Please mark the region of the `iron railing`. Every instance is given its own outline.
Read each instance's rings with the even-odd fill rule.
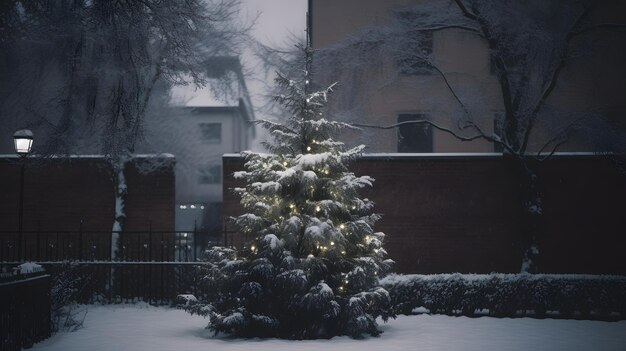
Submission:
[[[191,262],[196,261],[199,255],[198,239],[200,235],[208,235],[208,233],[196,231],[124,231],[120,232],[112,231],[38,231],[22,231],[22,243],[21,258],[18,248],[19,232],[0,231],[0,262],[47,261],[111,261],[113,257],[113,261],[150,262]],[[112,234],[117,234],[118,240],[118,247],[116,255],[112,257]]]

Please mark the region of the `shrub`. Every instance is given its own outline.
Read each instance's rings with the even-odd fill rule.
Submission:
[[[549,311],[550,315],[564,318],[609,319],[626,318],[626,277],[602,275],[512,274],[458,274],[417,275],[402,275],[392,274],[382,279],[381,284],[389,293],[396,313],[409,314],[416,308],[423,307],[432,313],[441,314],[474,316],[485,312],[494,317],[513,317],[530,315],[538,317],[545,317]]]

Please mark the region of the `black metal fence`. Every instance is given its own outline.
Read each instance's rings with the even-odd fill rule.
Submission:
[[[196,271],[200,263],[184,262],[96,262],[82,263],[78,262],[66,263],[57,263],[49,262],[42,264],[53,277],[56,285],[69,285],[63,279],[71,280],[73,290],[71,300],[81,303],[125,303],[139,301],[143,301],[155,304],[171,304],[179,294],[197,294],[199,276]]]
[[[51,333],[51,315],[50,276],[44,273],[39,273],[24,275],[14,276],[10,274],[0,274],[0,344],[2,350],[12,351],[30,347],[36,342],[43,340],[49,337]]]
[[[116,261],[130,261],[189,262],[196,261],[199,250],[197,237],[209,234],[196,231],[126,231],[122,232],[100,231],[81,231],[30,231],[22,232],[20,242],[20,234],[16,232],[0,232],[0,262],[43,261],[110,261],[114,234],[118,239]],[[21,241],[23,257],[19,257],[17,247]]]

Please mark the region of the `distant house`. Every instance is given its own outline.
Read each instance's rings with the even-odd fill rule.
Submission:
[[[210,61],[207,65],[212,68],[205,73],[209,78],[219,78],[226,74],[233,74],[232,94],[228,100],[217,101],[207,89],[190,92],[173,92],[173,94],[184,95],[184,106],[172,106],[162,115],[147,117],[145,142],[141,147],[152,152],[166,152],[176,155],[176,227],[182,245],[194,246],[199,250],[222,233],[222,165],[221,156],[226,153],[239,152],[250,148],[251,141],[255,136],[254,113],[238,58],[222,57]],[[202,233],[192,242],[190,232],[195,230]]]

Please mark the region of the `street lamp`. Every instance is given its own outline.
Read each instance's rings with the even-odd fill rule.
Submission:
[[[21,160],[20,192],[18,225],[18,258],[20,261],[24,258],[22,256],[23,236],[23,201],[24,185],[25,163],[25,158],[31,150],[34,138],[33,132],[27,129],[23,129],[15,132],[13,136],[16,153],[18,154]]]
[[[31,150],[32,145],[34,137],[33,132],[27,129],[23,129],[15,132],[13,136],[14,141],[15,149],[18,155],[22,156],[26,156]]]

